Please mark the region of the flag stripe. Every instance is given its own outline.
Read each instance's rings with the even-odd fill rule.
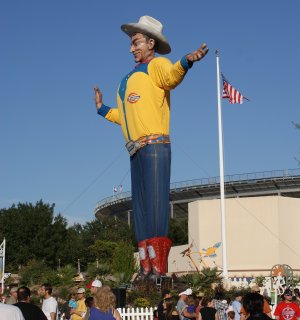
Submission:
[[[222,73],[221,76],[222,74],[223,86],[222,98],[230,100],[229,101],[229,103],[233,104],[237,103],[242,104],[244,98],[246,99],[240,92],[233,87],[231,85],[226,79]]]

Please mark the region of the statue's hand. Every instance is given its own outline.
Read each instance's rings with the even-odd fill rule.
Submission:
[[[100,90],[97,86],[94,87],[95,97],[96,108],[98,111],[101,107],[103,102],[102,101],[102,94]]]
[[[207,47],[207,46],[204,42],[199,49],[187,55],[186,58],[189,62],[194,62],[199,61],[204,57],[205,57],[209,50]]]

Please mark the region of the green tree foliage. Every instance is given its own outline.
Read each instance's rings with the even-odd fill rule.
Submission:
[[[182,245],[188,243],[188,219],[171,219],[170,222],[169,238],[173,241],[173,245]]]
[[[72,285],[73,283],[73,278],[77,271],[72,265],[66,265],[58,270],[56,273],[59,279],[59,283],[62,285]]]
[[[83,227],[82,234],[84,244],[87,248],[97,240],[106,240],[114,242],[124,241],[128,241],[132,242],[134,240],[134,236],[132,228],[124,221],[116,218],[110,217],[102,217],[86,223]]]
[[[103,263],[98,262],[98,266],[96,262],[94,262],[88,263],[87,270],[87,272],[91,278],[98,278],[103,279],[103,277],[110,274],[112,270],[108,260],[105,262],[101,262]]]
[[[62,267],[63,266],[68,265],[68,264],[75,265],[79,258],[80,259],[85,260],[84,257],[84,253],[86,250],[82,241],[82,227],[80,224],[76,224],[68,228],[63,244],[60,248],[59,252],[57,252],[57,259],[60,259]]]
[[[181,277],[182,282],[186,283],[189,286],[195,291],[202,292],[206,294],[204,295],[211,296],[212,296],[214,291],[213,292],[212,285],[222,285],[221,271],[218,271],[217,268],[202,268],[199,273],[197,272],[185,275]]]
[[[72,229],[68,230],[66,219],[59,214],[54,217],[54,204],[50,205],[39,201],[34,205],[29,203],[14,205],[7,209],[0,209],[0,238],[6,238],[7,242],[6,251],[6,257],[7,265],[10,269],[9,272],[15,272],[22,266],[32,259],[44,261],[47,266],[53,267],[57,267],[58,259],[61,259],[63,263],[70,263],[74,256],[74,250],[72,249],[76,244],[76,235]]]
[[[112,260],[112,269],[114,273],[118,274],[118,276],[120,284],[124,284],[129,283],[133,275],[137,270],[136,261],[135,263],[134,254],[134,249],[133,245],[127,242],[119,242],[115,249],[113,253]]]
[[[101,217],[100,219],[96,219],[90,222],[87,222],[82,228],[81,236],[83,248],[83,255],[85,258],[86,263],[94,262],[98,257],[100,264],[105,264],[107,259],[111,259],[112,254],[115,249],[118,242],[126,241],[127,242],[133,243],[134,239],[133,229],[124,221],[110,217]]]
[[[53,284],[57,284],[58,282],[58,278],[55,271],[50,268],[42,261],[38,261],[34,259],[33,259],[31,260],[30,260],[26,266],[25,266],[20,270],[21,282],[22,285],[31,286],[35,284],[41,284],[43,283],[50,282]]]
[[[104,240],[96,240],[93,244],[88,247],[89,254],[92,258],[91,259],[95,261],[97,257],[98,260],[99,258],[100,263],[104,263],[110,260],[112,256],[117,245],[117,243],[112,241]]]

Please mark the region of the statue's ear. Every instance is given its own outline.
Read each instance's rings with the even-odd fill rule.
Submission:
[[[150,50],[154,49],[155,45],[155,40],[151,38],[148,40],[148,47]]]

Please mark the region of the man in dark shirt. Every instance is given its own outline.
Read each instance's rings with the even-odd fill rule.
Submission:
[[[37,306],[30,303],[30,299],[31,293],[29,288],[25,286],[23,286],[17,289],[17,298],[18,302],[13,305],[17,306],[20,309],[25,319],[26,320],[47,320],[47,318],[41,309]]]

